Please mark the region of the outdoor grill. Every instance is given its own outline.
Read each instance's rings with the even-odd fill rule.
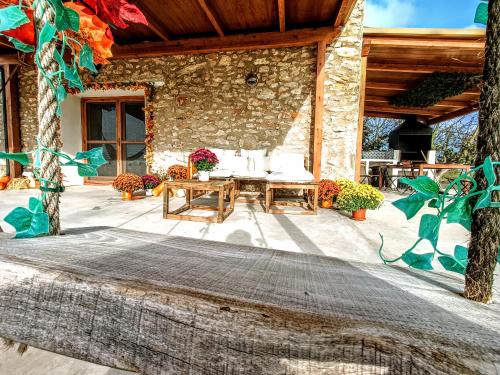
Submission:
[[[433,131],[431,127],[420,122],[415,118],[410,118],[390,133],[389,138],[389,149],[400,150],[400,160],[403,161],[424,162],[429,152],[432,148],[432,135]]]

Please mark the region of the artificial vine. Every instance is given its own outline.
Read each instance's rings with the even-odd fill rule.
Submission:
[[[493,162],[491,158],[487,157],[483,164],[461,175],[447,185],[442,193],[438,184],[427,176],[421,176],[415,179],[402,178],[400,182],[412,187],[416,192],[410,196],[393,202],[394,206],[405,213],[408,220],[414,217],[426,203],[430,207],[436,209],[436,214],[425,214],[421,217],[418,238],[414,244],[400,256],[392,259],[386,258],[383,254],[383,236],[379,254],[384,263],[393,263],[401,260],[411,267],[426,270],[433,270],[432,262],[436,255],[443,268],[449,271],[464,274],[467,265],[468,249],[460,245],[456,245],[453,255],[444,252],[438,249],[438,243],[441,224],[445,219],[447,223],[456,223],[471,231],[472,213],[480,209],[489,208],[500,208],[500,202],[492,201],[492,195],[494,191],[500,191],[495,170],[500,166],[500,162]],[[420,254],[413,252],[421,242],[426,240],[430,242],[434,251],[429,253]],[[479,188],[472,175],[480,170],[484,173],[487,183],[487,187],[483,189]],[[457,194],[449,194],[453,188],[457,189]],[[497,261],[500,263],[500,253]]]
[[[120,28],[129,27],[125,21],[148,24],[145,17],[136,6],[125,0],[94,0],[70,2],[65,3],[61,0],[5,0],[0,6],[0,35],[4,36],[21,52],[34,52],[34,60],[40,73],[49,87],[46,99],[50,102],[55,95],[57,107],[54,115],[61,116],[61,104],[67,96],[68,90],[85,91],[79,72],[81,68],[94,73],[98,73],[94,61],[105,64],[111,55],[113,39],[108,23]],[[0,152],[0,159],[10,159],[27,166],[31,156],[34,168],[34,175],[40,182],[41,198],[30,198],[28,208],[17,207],[3,219],[16,229],[16,238],[36,237],[50,232],[49,216],[44,207],[44,201],[48,193],[57,193],[65,191],[60,182],[43,178],[41,162],[41,153],[49,153],[59,159],[63,166],[76,166],[80,176],[86,177],[97,176],[97,169],[106,163],[102,148],[97,148],[84,152],[77,153],[74,158],[64,153],[46,146],[41,139],[37,139],[37,146],[32,152],[10,153]],[[50,71],[43,68],[51,66]],[[57,64],[54,70],[52,63]],[[50,48],[44,48],[48,43]]]
[[[424,108],[432,106],[447,98],[457,96],[479,84],[482,79],[481,75],[457,72],[458,73],[444,73],[436,72],[425,79],[415,87],[391,99],[389,103],[397,107],[405,107]]]

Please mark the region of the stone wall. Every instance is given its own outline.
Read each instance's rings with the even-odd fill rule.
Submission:
[[[102,67],[95,80],[99,82],[154,82],[157,87],[152,102],[155,118],[154,161],[160,167],[170,151],[190,151],[201,146],[233,149],[246,148],[255,149],[259,148],[278,149],[302,153],[311,159],[311,135],[313,128],[313,113],[316,61],[316,46],[294,48],[245,51],[198,55],[122,60],[118,60]],[[354,176],[355,145],[358,114],[363,12],[364,0],[360,0],[351,20],[338,40],[327,48],[325,94],[324,139],[322,167],[324,177]],[[32,148],[36,133],[36,75],[34,70],[22,68],[20,78],[20,99],[22,144],[24,150]],[[249,73],[257,73],[259,81],[256,87],[249,87],[244,80]]]
[[[322,157],[322,176],[332,178],[343,177],[354,178],[357,130],[358,126],[361,68],[361,57],[365,0],[359,0],[350,19],[339,38],[327,47],[325,67],[324,123]]]

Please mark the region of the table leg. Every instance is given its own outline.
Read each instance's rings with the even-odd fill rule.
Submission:
[[[271,202],[271,194],[272,190],[269,184],[266,184],[265,197],[265,212],[268,213],[269,213],[270,206]]]
[[[315,185],[314,188],[314,196],[313,207],[314,215],[318,214],[317,213],[318,206],[319,194],[319,189],[318,185]]]
[[[219,186],[218,199],[218,217],[217,219],[218,223],[222,223],[224,219],[224,188],[222,185],[220,188]]]
[[[168,183],[165,183],[164,181],[163,200],[163,218],[166,219],[169,211],[169,204]]]
[[[234,210],[235,200],[235,186],[234,184],[230,186],[229,194],[230,202],[230,207],[231,211]]]

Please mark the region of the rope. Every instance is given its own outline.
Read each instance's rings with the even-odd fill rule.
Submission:
[[[56,46],[56,41],[51,41],[46,43],[40,48],[39,53],[40,64],[38,72],[38,119],[39,125],[38,140],[44,147],[54,150],[58,152],[61,148],[60,135],[60,121],[56,113],[57,107],[57,102],[55,93],[51,86],[47,76],[58,71],[58,67],[53,57]],[[62,182],[61,168],[59,159],[57,155],[42,149],[40,152],[40,176],[43,181],[43,188],[50,188],[49,184],[56,186],[60,186]],[[59,212],[59,206],[60,192],[56,189],[53,190],[47,189],[42,196],[43,206],[49,217],[50,223],[50,234],[54,235],[59,234],[60,229]],[[46,0],[39,0],[36,4],[35,17],[37,24],[37,29],[41,30],[44,24],[48,22],[54,23],[55,13]],[[46,73],[44,77],[42,70]]]

